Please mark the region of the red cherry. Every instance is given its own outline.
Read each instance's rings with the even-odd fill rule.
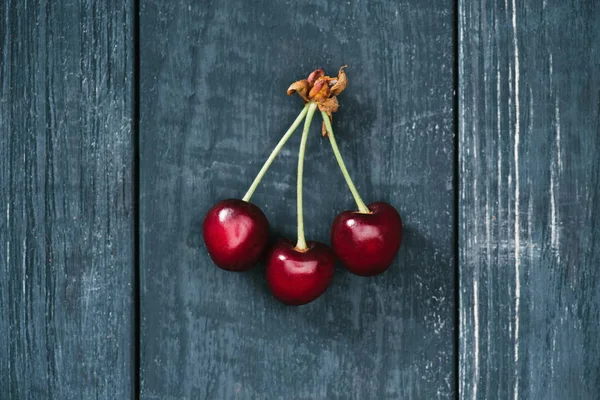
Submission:
[[[402,238],[402,220],[396,209],[386,202],[377,202],[368,205],[370,214],[353,211],[344,211],[336,217],[332,225],[331,236],[331,244],[336,255],[349,271],[362,276],[372,276],[383,272],[389,268],[399,249]]]
[[[217,202],[208,212],[203,223],[203,236],[210,257],[217,266],[225,270],[234,271],[246,271],[259,261],[267,246],[269,238],[269,223],[263,212],[254,204],[238,199],[228,199]]]
[[[335,256],[332,250],[323,243],[311,241],[307,242],[307,251],[299,251],[289,240],[280,240],[270,252],[266,262],[266,278],[273,295],[282,302],[289,305],[303,305],[316,299],[324,293],[331,282],[334,273],[335,261]]]

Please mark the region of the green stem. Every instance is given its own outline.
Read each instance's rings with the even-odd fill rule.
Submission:
[[[307,250],[307,246],[304,231],[303,209],[302,186],[303,176],[304,158],[308,134],[313,116],[317,107],[317,103],[310,102],[304,125],[304,127],[299,150],[297,174],[297,219],[298,239],[296,247],[297,250],[303,251]]]
[[[371,212],[365,204],[361,198],[348,172],[336,142],[334,134],[332,128],[329,116],[325,112],[321,112],[323,119],[334,154],[339,166],[342,173],[351,192],[358,207],[360,213],[370,214]]]
[[[305,117],[309,109],[309,105],[307,104],[287,131],[280,140],[269,156],[248,190],[242,199],[244,201],[248,202],[259,184],[261,180],[278,154],[281,150],[292,134],[300,124]]]

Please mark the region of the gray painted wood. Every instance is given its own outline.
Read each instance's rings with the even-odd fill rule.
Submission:
[[[460,240],[460,397],[464,399],[506,398],[521,399],[597,399],[600,388],[600,231],[600,52],[600,5],[595,1],[565,2],[556,0],[532,1],[461,1],[459,5],[459,52]]]
[[[132,88],[132,2],[117,2],[4,0],[0,9],[0,233],[0,399],[127,399],[133,395],[133,317]]]
[[[141,316],[141,398],[146,399],[451,399],[455,394],[453,210],[453,112],[453,4],[425,1],[333,2],[208,1],[188,2],[149,0],[141,3]],[[346,62],[350,83],[340,99],[341,109],[334,121],[337,137],[355,181],[366,201],[387,200],[398,207],[406,223],[405,239],[396,263],[385,275],[369,279],[353,276],[338,267],[331,289],[315,303],[299,308],[284,307],[271,297],[265,284],[262,266],[246,274],[227,273],[212,266],[203,244],[201,226],[205,212],[219,199],[242,196],[267,155],[302,107],[300,99],[285,96],[288,85],[320,65],[333,75]],[[316,123],[308,142],[305,178],[306,229],[308,238],[328,242],[330,224],[337,213],[354,205],[328,145],[321,137]],[[264,210],[277,234],[295,236],[295,176],[298,135],[293,137],[265,178],[252,200]]]

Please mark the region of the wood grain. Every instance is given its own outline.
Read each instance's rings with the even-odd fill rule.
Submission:
[[[141,398],[146,399],[451,399],[455,394],[454,306],[453,69],[453,7],[451,3],[419,1],[339,2],[318,0],[309,2],[173,1],[149,0],[141,3],[141,291]],[[206,210],[219,199],[242,196],[267,155],[301,108],[301,100],[284,95],[288,85],[320,65],[333,75],[342,64],[348,64],[349,87],[340,98],[342,106],[333,123],[343,155],[361,193],[366,201],[387,200],[398,207],[406,224],[404,245],[394,266],[384,276],[367,279],[353,276],[338,267],[332,288],[317,302],[298,308],[285,307],[272,298],[265,284],[262,266],[246,274],[226,273],[212,265],[203,244],[201,225]],[[306,229],[308,238],[328,242],[330,224],[337,213],[354,206],[327,142],[321,139],[316,123],[308,142],[305,181]],[[299,136],[293,137],[269,172],[252,200],[266,212],[276,234],[295,236],[295,166]]]
[[[508,1],[473,1],[459,0],[459,34],[460,258],[460,397],[476,399],[492,398],[533,399],[597,399],[600,386],[600,248],[598,244],[600,224],[600,57],[600,6],[594,1],[570,2],[547,0],[534,2]]]
[[[0,399],[126,399],[133,395],[133,309],[132,94],[132,2],[121,2],[4,0],[0,9],[0,216]]]

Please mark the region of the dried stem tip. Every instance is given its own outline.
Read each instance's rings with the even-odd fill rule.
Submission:
[[[310,73],[307,79],[300,80],[295,82],[288,88],[287,93],[289,95],[296,93],[303,99],[305,103],[312,102],[316,103],[320,111],[325,112],[331,120],[332,116],[339,108],[337,97],[347,87],[347,76],[344,70],[347,66],[345,65],[339,69],[337,77],[330,77],[325,75],[324,70],[320,68]],[[323,136],[327,136],[327,132],[323,124],[322,129]]]

